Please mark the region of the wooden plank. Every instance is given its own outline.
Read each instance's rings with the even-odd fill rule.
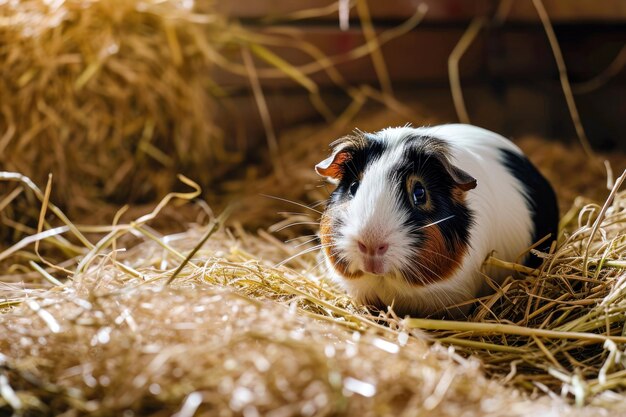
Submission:
[[[542,27],[517,27],[488,30],[480,34],[462,59],[460,66],[462,78],[468,80],[475,78],[499,78],[509,82],[518,79],[532,80],[536,78],[556,79],[556,68],[553,56]],[[462,35],[465,29],[424,27],[408,33],[383,45],[382,50],[388,72],[395,85],[412,84],[431,84],[440,85],[448,83],[448,56]],[[609,65],[623,45],[624,31],[596,30],[591,34],[576,27],[566,27],[557,31],[572,82],[583,81],[599,73]],[[280,34],[292,47],[276,47],[271,50],[292,65],[306,70],[309,63],[316,60],[296,47],[300,42],[314,45],[327,57],[339,57],[364,44],[363,34],[357,28],[342,32],[323,26],[312,26],[298,29],[290,27],[284,28],[277,26],[271,29],[259,29],[264,33]],[[376,83],[377,76],[369,56],[337,63],[336,68],[347,84]],[[296,82],[280,73],[281,77],[267,78],[268,64],[256,58],[256,65],[265,88],[300,88]],[[249,81],[247,77],[235,75],[227,71],[215,69],[214,79],[225,88],[247,88]],[[321,88],[335,85],[324,70],[304,73]],[[241,65],[241,55],[234,54],[227,57],[234,63]],[[276,74],[277,70],[268,70]],[[626,77],[626,72],[619,77]]]
[[[388,71],[396,83],[412,82],[418,80],[424,82],[444,82],[447,78],[447,58],[463,33],[461,29],[446,30],[428,29],[412,32],[393,40],[382,46],[382,51]],[[324,55],[339,57],[364,44],[364,38],[361,32],[354,29],[344,32],[340,32],[324,27],[308,27],[304,30],[293,34],[292,43],[305,42],[316,46]],[[336,66],[348,84],[355,85],[376,81],[377,77],[369,55],[351,60],[345,59]],[[474,76],[482,65],[484,41],[478,40],[468,51],[462,62],[463,75]],[[296,48],[278,47],[271,49],[283,59],[295,66],[302,66],[315,60]],[[216,70],[214,77],[220,85],[229,87],[249,84],[247,79],[221,70]],[[263,79],[263,85],[272,88],[297,86],[296,82],[283,76],[279,79]],[[334,85],[325,70],[306,74],[316,83],[322,86]],[[262,76],[263,70],[269,65],[256,59],[258,71]],[[233,55],[229,59],[241,65],[241,56]]]
[[[426,22],[442,22],[467,21],[476,16],[494,11],[500,3],[496,0],[426,0],[419,2],[412,0],[396,0],[392,2],[376,0],[367,0],[373,20],[404,20],[415,13],[417,5],[424,2],[429,8],[426,18]],[[542,0],[551,19],[554,23],[583,21],[592,22],[626,22],[626,0]],[[246,19],[278,18],[287,14],[314,9],[336,9],[337,0],[242,0],[238,1],[217,1],[218,10],[229,16]],[[515,22],[538,22],[536,10],[530,0],[512,0],[507,20]],[[315,20],[338,21],[337,11],[314,17]],[[356,10],[351,8],[351,17],[356,17]]]
[[[432,21],[449,20],[467,20],[479,13],[485,13],[492,2],[488,0],[465,1],[461,0],[429,0],[421,2],[416,2],[412,0],[396,0],[392,2],[369,0],[368,5],[371,14],[374,19],[394,20],[406,19],[415,13],[419,4],[424,2],[429,8],[427,19]],[[220,2],[217,4],[218,10],[229,16],[247,19],[278,18],[290,14],[316,10],[321,12],[327,10],[326,14],[310,17],[317,20],[338,20],[337,8],[338,0],[247,0],[243,1]],[[355,1],[351,1],[350,18],[356,18]]]

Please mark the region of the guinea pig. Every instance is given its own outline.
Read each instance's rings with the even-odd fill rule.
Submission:
[[[557,236],[558,208],[555,194],[551,186],[516,145],[498,134],[472,125],[448,124],[438,126],[414,128],[410,127],[387,128],[375,133],[358,132],[332,142],[332,155],[315,166],[316,172],[337,186],[330,196],[320,222],[320,237],[323,256],[331,273],[357,302],[385,311],[390,305],[398,315],[427,316],[447,310],[454,317],[467,312],[468,308],[457,308],[456,315],[450,307],[489,292],[485,276],[481,269],[485,260],[492,252],[505,261],[520,261],[536,268],[541,260],[527,250],[531,245],[549,235],[542,248],[548,247]],[[487,268],[487,274],[496,281],[502,281],[508,271]]]

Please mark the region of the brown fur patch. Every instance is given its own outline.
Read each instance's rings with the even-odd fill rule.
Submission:
[[[334,269],[343,277],[347,279],[353,279],[358,278],[364,274],[360,271],[354,272],[348,272],[348,265],[343,261],[339,260],[333,251],[334,247],[332,224],[332,221],[328,215],[323,214],[320,223],[320,239],[323,246],[323,250],[325,254],[330,261]]]
[[[452,191],[451,196],[453,200],[457,203],[461,205],[465,205],[466,196],[466,192],[459,188],[455,187]]]
[[[367,145],[367,141],[363,133],[357,130],[353,135],[348,135],[336,140],[330,145],[333,151],[332,160],[331,164],[325,168],[315,167],[318,173],[323,176],[340,180],[342,177],[345,164],[352,158],[353,152],[365,148]]]
[[[351,159],[351,154],[347,151],[339,151],[334,155],[332,163],[326,168],[321,168],[317,167],[317,172],[321,175],[332,178],[337,179],[341,179],[343,172],[343,165]]]
[[[459,268],[464,255],[467,253],[467,245],[456,242],[449,248],[439,227],[435,226],[437,225],[424,228],[424,241],[422,247],[416,255],[416,261],[414,267],[416,271],[406,277],[413,283],[420,286],[443,281],[451,277],[454,272]]]

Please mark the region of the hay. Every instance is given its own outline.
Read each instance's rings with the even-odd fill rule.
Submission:
[[[225,64],[220,51],[252,41],[249,35],[235,30],[205,3],[193,12],[186,2],[95,1],[27,2],[3,3],[0,35],[11,47],[0,48],[1,70],[0,163],[4,169],[28,174],[0,173],[0,215],[5,226],[0,234],[13,244],[0,250],[0,333],[0,412],[27,415],[272,415],[439,415],[443,416],[558,415],[626,415],[624,249],[626,197],[617,184],[603,206],[575,196],[598,198],[602,175],[593,171],[593,178],[576,175],[589,166],[584,154],[531,138],[520,142],[557,186],[565,212],[562,238],[538,271],[491,257],[486,263],[510,270],[512,275],[463,322],[398,318],[391,312],[379,315],[353,303],[340,289],[326,279],[304,230],[315,231],[318,214],[314,206],[329,195],[311,170],[330,140],[356,125],[365,130],[427,120],[424,115],[367,86],[349,90],[353,102],[329,128],[305,127],[286,133],[274,151],[282,169],[260,179],[222,183],[223,189],[239,202],[226,229],[207,205],[197,201],[201,184],[208,184],[241,155],[236,148],[228,152],[214,121],[205,117],[217,107],[214,97],[222,95],[206,68]],[[103,199],[124,202],[148,200],[176,188],[175,173],[190,172],[196,182],[180,176],[180,186],[192,190],[169,195],[153,209],[123,207],[105,222],[73,223],[63,209],[90,211]],[[265,68],[257,73],[237,66],[238,75],[249,75],[260,107],[264,103],[256,75],[278,76],[285,68]],[[391,111],[353,120],[368,100],[383,102]],[[282,221],[252,236],[248,230],[276,220],[275,210],[287,210]],[[287,68],[292,77],[311,87],[296,68]],[[379,58],[376,71],[384,81],[386,72]],[[612,167],[619,173],[624,167],[622,159]],[[313,63],[316,71],[333,65]],[[261,198],[259,191],[278,198]]]
[[[283,243],[267,233],[251,235],[235,222],[215,232],[215,217],[204,226],[191,226],[186,232],[164,236],[150,226],[164,205],[135,220],[106,227],[73,225],[48,201],[49,189],[35,192],[22,177],[23,191],[39,203],[53,231],[40,242],[40,252],[50,246],[80,252],[78,257],[55,258],[54,265],[39,257],[32,243],[11,254],[16,267],[3,278],[0,352],[3,360],[1,406],[49,416],[71,410],[81,414],[110,415],[129,410],[141,415],[163,415],[179,411],[181,415],[266,415],[391,415],[431,412],[441,415],[526,415],[532,412],[559,415],[583,415],[625,411],[622,329],[624,325],[623,252],[625,193],[616,193],[602,211],[600,205],[575,205],[564,218],[566,237],[537,272],[492,258],[488,262],[517,272],[465,322],[397,318],[393,314],[377,317],[358,306],[324,277],[315,253],[304,253],[280,267],[275,266],[307,246]],[[170,201],[192,200],[199,192],[195,189]],[[79,243],[89,234],[88,245]]]
[[[403,333],[385,338],[372,332],[356,333],[297,312],[297,306],[306,307],[305,311],[335,320],[327,309],[291,294],[295,286],[310,294],[301,281],[285,283],[274,272],[249,259],[247,264],[229,266],[225,260],[206,262],[206,273],[191,270],[173,286],[163,290],[160,282],[151,284],[130,277],[104,261],[99,269],[76,280],[69,288],[31,294],[25,305],[3,315],[0,327],[5,337],[0,343],[5,384],[0,405],[35,415],[55,415],[70,410],[80,415],[115,415],[128,414],[161,416],[179,412],[179,416],[203,415],[286,416],[309,415],[398,415],[404,413],[433,412],[443,416],[474,415],[501,415],[507,401],[518,402],[507,410],[519,415],[529,410],[555,413],[572,410],[561,402],[550,405],[546,399],[533,403],[481,376],[477,361],[467,361],[441,348],[427,350],[422,342]],[[216,281],[282,298],[284,304],[262,301],[214,286]],[[207,248],[206,256],[214,255],[214,250],[225,246]],[[270,289],[262,282],[275,284]],[[142,254],[150,247],[141,247]]]
[[[172,189],[176,173],[193,173],[197,181],[207,184],[235,156],[226,154],[221,132],[210,115],[216,112],[215,96],[220,93],[211,78],[211,69],[216,65],[214,56],[234,42],[230,25],[207,5],[206,13],[196,13],[183,1],[70,1],[48,2],[34,1],[6,2],[1,6],[0,35],[4,45],[0,50],[0,94],[3,98],[0,115],[0,164],[6,170],[21,172],[42,183],[50,172],[56,176],[55,200],[63,207],[72,199],[72,209],[89,209],[94,201],[136,202],[151,201]]]
[[[186,225],[183,233],[172,233],[175,225],[160,223],[166,235],[159,234],[159,220],[169,208],[181,213],[180,203],[193,204],[199,187],[183,178],[190,192],[171,196],[148,215],[117,215],[113,226],[73,225],[46,197],[57,184],[37,191],[21,176],[18,188],[42,222],[28,233],[34,235],[53,229],[36,250],[32,241],[13,253],[0,252],[0,262],[8,273],[3,278],[0,328],[7,336],[0,344],[4,362],[3,403],[42,414],[56,414],[67,410],[108,415],[131,409],[139,415],[159,415],[198,408],[198,414],[263,415],[273,411],[280,415],[393,415],[431,412],[440,415],[584,415],[624,411],[622,344],[589,339],[608,333],[619,337],[624,300],[617,290],[621,273],[625,194],[618,194],[590,240],[590,232],[601,206],[576,199],[562,221],[572,240],[561,242],[551,266],[544,266],[539,275],[516,265],[504,264],[516,276],[491,298],[486,299],[467,322],[404,321],[391,315],[380,319],[355,304],[325,277],[315,252],[299,255],[280,268],[275,265],[307,249],[307,233],[316,229],[317,212],[285,201],[259,196],[259,192],[307,204],[326,198],[328,190],[310,168],[323,156],[330,137],[340,136],[347,127],[339,124],[330,127],[302,126],[281,136],[281,157],[290,176],[274,174],[246,184],[232,182],[233,189],[243,189],[228,227],[209,235],[215,217],[208,208],[194,210],[201,225]],[[557,185],[565,202],[580,189],[598,191],[603,181],[566,174],[585,169],[585,154],[530,137],[519,142]],[[359,116],[354,123],[368,130],[401,123],[405,116],[387,111]],[[285,212],[284,219],[271,228],[285,239],[299,238],[287,244],[261,229],[256,236],[246,232],[254,225],[276,220],[276,211]],[[588,280],[582,281],[585,252],[588,253]],[[623,169],[625,160],[613,155],[614,169]],[[607,310],[601,302],[611,294],[615,297]],[[174,276],[172,284],[164,289],[163,284]]]

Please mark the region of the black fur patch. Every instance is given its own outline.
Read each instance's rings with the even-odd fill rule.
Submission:
[[[382,155],[385,150],[385,145],[373,135],[369,134],[364,136],[367,141],[366,146],[350,150],[351,156],[350,160],[345,163],[342,169],[343,172],[342,177],[337,187],[331,195],[329,202],[331,204],[339,202],[348,197],[348,191],[352,183],[359,179],[365,168]]]
[[[409,140],[404,159],[400,164],[397,173],[400,184],[405,184],[408,176],[415,175],[423,179],[423,184],[426,189],[429,202],[427,209],[412,207],[409,191],[403,188],[400,193],[401,203],[407,212],[410,213],[408,225],[416,236],[422,237],[424,227],[437,227],[441,231],[446,243],[447,248],[452,251],[455,246],[465,247],[469,245],[470,231],[474,221],[472,212],[465,204],[453,199],[453,193],[458,191],[452,178],[447,174],[442,162],[442,158],[447,158],[446,152],[447,148],[446,143],[438,139],[427,137],[414,137]],[[451,216],[452,217],[433,226],[428,225]],[[416,248],[420,248],[421,244],[417,243]]]
[[[531,213],[534,226],[533,244],[551,233],[551,237],[536,249],[546,251],[550,248],[551,242],[557,238],[559,215],[557,200],[554,190],[545,178],[525,156],[516,153],[508,150],[501,149],[502,161],[512,175],[520,181],[526,192],[525,198],[527,206]],[[527,259],[526,264],[531,267],[538,267],[541,263],[541,259],[531,254]]]

